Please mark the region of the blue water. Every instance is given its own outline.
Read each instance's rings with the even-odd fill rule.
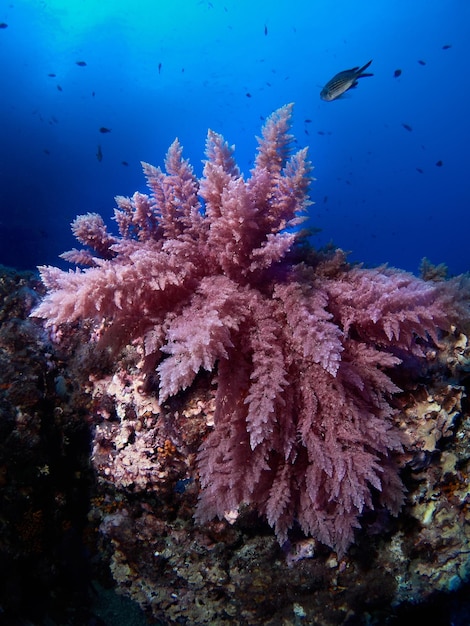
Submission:
[[[275,0],[133,0],[2,0],[0,10],[0,54],[1,81],[0,102],[0,263],[26,269],[45,263],[58,264],[57,254],[75,245],[68,225],[76,214],[93,211],[111,219],[115,195],[131,195],[135,190],[146,191],[140,160],[161,166],[168,145],[178,136],[197,173],[201,174],[205,136],[209,126],[236,146],[236,157],[242,170],[248,175],[263,118],[283,104],[295,101],[294,133],[300,146],[309,145],[316,180],[312,186],[311,225],[322,229],[313,241],[317,246],[331,242],[351,252],[350,258],[370,265],[386,263],[416,272],[423,255],[435,263],[446,262],[452,274],[469,270],[470,136],[468,62],[470,58],[470,2],[466,0]],[[335,102],[320,101],[320,88],[336,73],[371,60],[374,77],[361,79],[359,86]],[[96,157],[100,145],[102,161]]]

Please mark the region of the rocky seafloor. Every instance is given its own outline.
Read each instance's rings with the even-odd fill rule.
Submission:
[[[413,389],[397,397],[397,424],[411,440],[401,473],[408,492],[406,504],[397,519],[377,511],[365,514],[355,543],[341,559],[330,549],[293,530],[288,543],[280,546],[270,527],[250,509],[240,511],[236,520],[227,519],[198,526],[192,518],[198,495],[196,453],[213,415],[214,389],[211,378],[202,375],[191,389],[159,407],[155,393],[135,377],[140,351],[132,346],[117,354],[90,349],[77,325],[59,348],[51,342],[38,321],[27,317],[43,289],[34,274],[0,269],[0,625],[70,625],[129,624],[287,626],[385,625],[411,623],[429,616],[428,624],[470,624],[470,603],[465,602],[470,576],[470,413],[467,395],[470,376],[470,348],[465,327],[443,337]],[[114,592],[135,602],[120,605]]]

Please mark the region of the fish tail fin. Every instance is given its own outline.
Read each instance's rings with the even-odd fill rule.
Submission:
[[[372,58],[371,60],[358,70],[356,73],[359,76],[357,77],[368,76],[373,76],[373,74],[365,74],[364,71],[371,65],[372,61]]]

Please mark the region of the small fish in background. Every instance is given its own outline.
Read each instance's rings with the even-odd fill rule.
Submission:
[[[103,155],[102,150],[100,145],[98,145],[97,148],[96,157],[99,162],[101,162],[103,158]]]
[[[48,77],[56,77],[56,74],[54,73],[50,73],[49,72]]]
[[[162,63],[160,62],[158,65],[158,74],[162,73],[161,72],[162,67]]]
[[[371,59],[370,61],[360,68],[358,66],[338,73],[329,81],[326,84],[320,92],[320,98],[325,101],[332,101],[338,98],[348,90],[357,86],[359,78],[363,77],[374,76],[370,73],[365,73],[365,70],[371,65],[372,61]]]
[[[425,64],[427,63],[423,60],[418,60],[418,63],[423,66],[427,65]]]
[[[394,72],[394,77],[397,78],[402,75],[402,70],[400,69],[396,69]]]
[[[57,90],[61,92],[64,90],[62,88],[61,85],[58,84],[57,86]]]
[[[413,130],[413,129],[409,124],[403,123],[402,122],[402,127],[406,129],[408,132],[412,132]]]
[[[106,127],[100,127],[99,130],[99,132],[103,134],[110,133],[112,129],[110,129]]]
[[[78,61],[77,60],[76,65],[82,67],[84,67],[88,64],[84,61]]]
[[[0,25],[0,29],[6,29],[8,26],[8,24],[3,22],[1,22]]]
[[[425,173],[424,172],[423,169],[422,169],[418,167],[416,167],[416,170],[421,174]]]
[[[267,36],[268,32],[267,26],[265,24],[264,29],[264,35]]]
[[[121,161],[121,163],[122,165],[127,167],[129,165],[127,161]]]
[[[442,167],[443,166],[443,162],[442,160],[438,160],[435,165],[438,167]]]
[[[453,46],[450,44],[446,44],[442,46],[442,49],[445,50],[449,49]]]

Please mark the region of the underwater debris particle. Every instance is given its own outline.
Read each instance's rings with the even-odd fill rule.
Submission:
[[[56,77],[56,74],[54,73],[50,73],[49,72],[48,77]]]
[[[268,34],[268,30],[266,25],[264,25],[264,35],[266,36]]]
[[[58,84],[57,86],[57,90],[62,92],[63,90],[61,86],[61,85]]]
[[[400,69],[396,69],[394,72],[394,77],[397,78],[402,74],[402,70]]]
[[[438,167],[442,167],[443,166],[443,162],[442,160],[438,160],[435,165]]]
[[[406,129],[408,132],[412,132],[413,130],[413,129],[409,124],[403,123],[402,122],[402,127]]]
[[[101,145],[98,144],[97,148],[96,157],[99,162],[101,162],[103,158],[103,154],[102,152]]]
[[[252,97],[251,93],[247,92],[245,95],[247,96],[245,97],[251,98]]]
[[[416,171],[417,171],[422,174],[423,173],[425,172],[421,169],[422,168],[416,167]]]
[[[121,163],[123,166],[127,166],[129,165],[127,161],[121,161]]]
[[[99,130],[99,132],[104,134],[107,133],[111,132],[112,129],[110,129],[106,127],[100,127]]]
[[[446,44],[442,46],[442,49],[445,50],[449,49],[453,46],[450,44]]]
[[[77,61],[76,64],[78,66],[83,67],[87,65],[88,64],[84,61]]]
[[[158,72],[160,75],[162,67],[162,63],[160,62],[159,61],[158,68]]]
[[[418,63],[423,66],[427,65],[425,64],[427,63],[423,60],[418,60]]]

